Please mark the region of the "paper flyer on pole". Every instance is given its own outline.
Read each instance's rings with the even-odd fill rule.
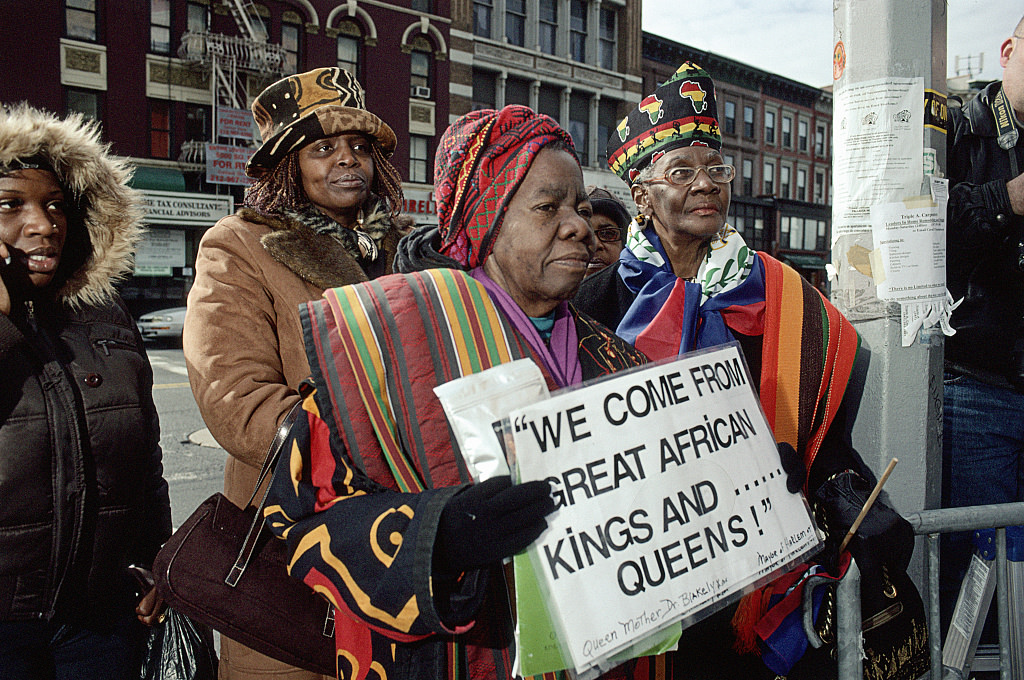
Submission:
[[[537,583],[569,666],[583,672],[607,663],[612,656],[682,620],[691,624],[737,598],[740,592],[820,548],[821,541],[802,494],[789,494],[772,434],[760,408],[738,345],[733,343],[571,390],[511,413],[516,465],[521,480],[548,479],[557,505],[545,532],[528,550]]]

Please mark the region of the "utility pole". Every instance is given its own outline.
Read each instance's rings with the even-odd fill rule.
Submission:
[[[885,487],[890,504],[903,514],[939,507],[942,461],[942,382],[943,336],[936,328],[923,331],[905,346],[905,314],[922,308],[878,297],[896,290],[886,244],[877,225],[898,223],[902,214],[914,216],[931,204],[933,221],[941,208],[941,222],[930,222],[937,231],[945,222],[945,203],[932,203],[932,177],[943,177],[945,168],[946,0],[834,0],[834,140],[833,175],[835,200],[833,205],[832,300],[853,323],[862,339],[862,352],[857,361],[854,389],[863,386],[851,430],[853,444],[877,475],[894,456],[900,461]],[[909,572],[924,596],[928,594],[920,543]],[[936,270],[929,252],[920,281],[939,276],[944,290],[944,257]],[[888,156],[906,156],[902,170],[867,147],[891,144]],[[919,96],[927,102],[921,119]],[[913,181],[911,171],[924,167]],[[921,264],[919,256],[904,260]],[[861,173],[852,170],[861,161]],[[940,247],[946,247],[943,229]],[[851,190],[844,196],[844,181]]]

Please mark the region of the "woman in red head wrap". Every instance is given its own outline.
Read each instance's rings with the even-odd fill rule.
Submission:
[[[589,224],[591,208],[571,139],[552,119],[516,105],[499,111],[476,111],[458,120],[445,132],[437,153],[436,192],[440,225],[419,229],[400,243],[396,274],[369,283],[330,290],[302,310],[304,336],[316,389],[284,448],[292,452],[272,485],[268,526],[289,544],[292,574],[324,594],[336,606],[339,678],[385,677],[511,679],[513,675],[512,623],[501,560],[526,547],[542,532],[553,506],[546,481],[512,485],[507,475],[473,485],[433,388],[452,379],[518,358],[530,358],[540,366],[551,390],[643,363],[643,356],[594,321],[577,313],[567,303],[584,277],[596,240]],[[612,671],[611,677],[649,677],[650,664],[643,660]]]

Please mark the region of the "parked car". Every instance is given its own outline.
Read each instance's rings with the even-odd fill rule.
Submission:
[[[138,319],[137,325],[144,339],[162,341],[180,346],[183,332],[183,325],[186,311],[186,307],[175,307],[156,311],[145,314]]]

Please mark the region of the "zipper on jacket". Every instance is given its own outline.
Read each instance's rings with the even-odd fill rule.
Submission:
[[[99,339],[94,341],[94,344],[100,347],[106,356],[111,356],[110,348],[118,349],[122,349],[134,351],[138,351],[137,346],[131,343],[118,340],[108,339]]]

